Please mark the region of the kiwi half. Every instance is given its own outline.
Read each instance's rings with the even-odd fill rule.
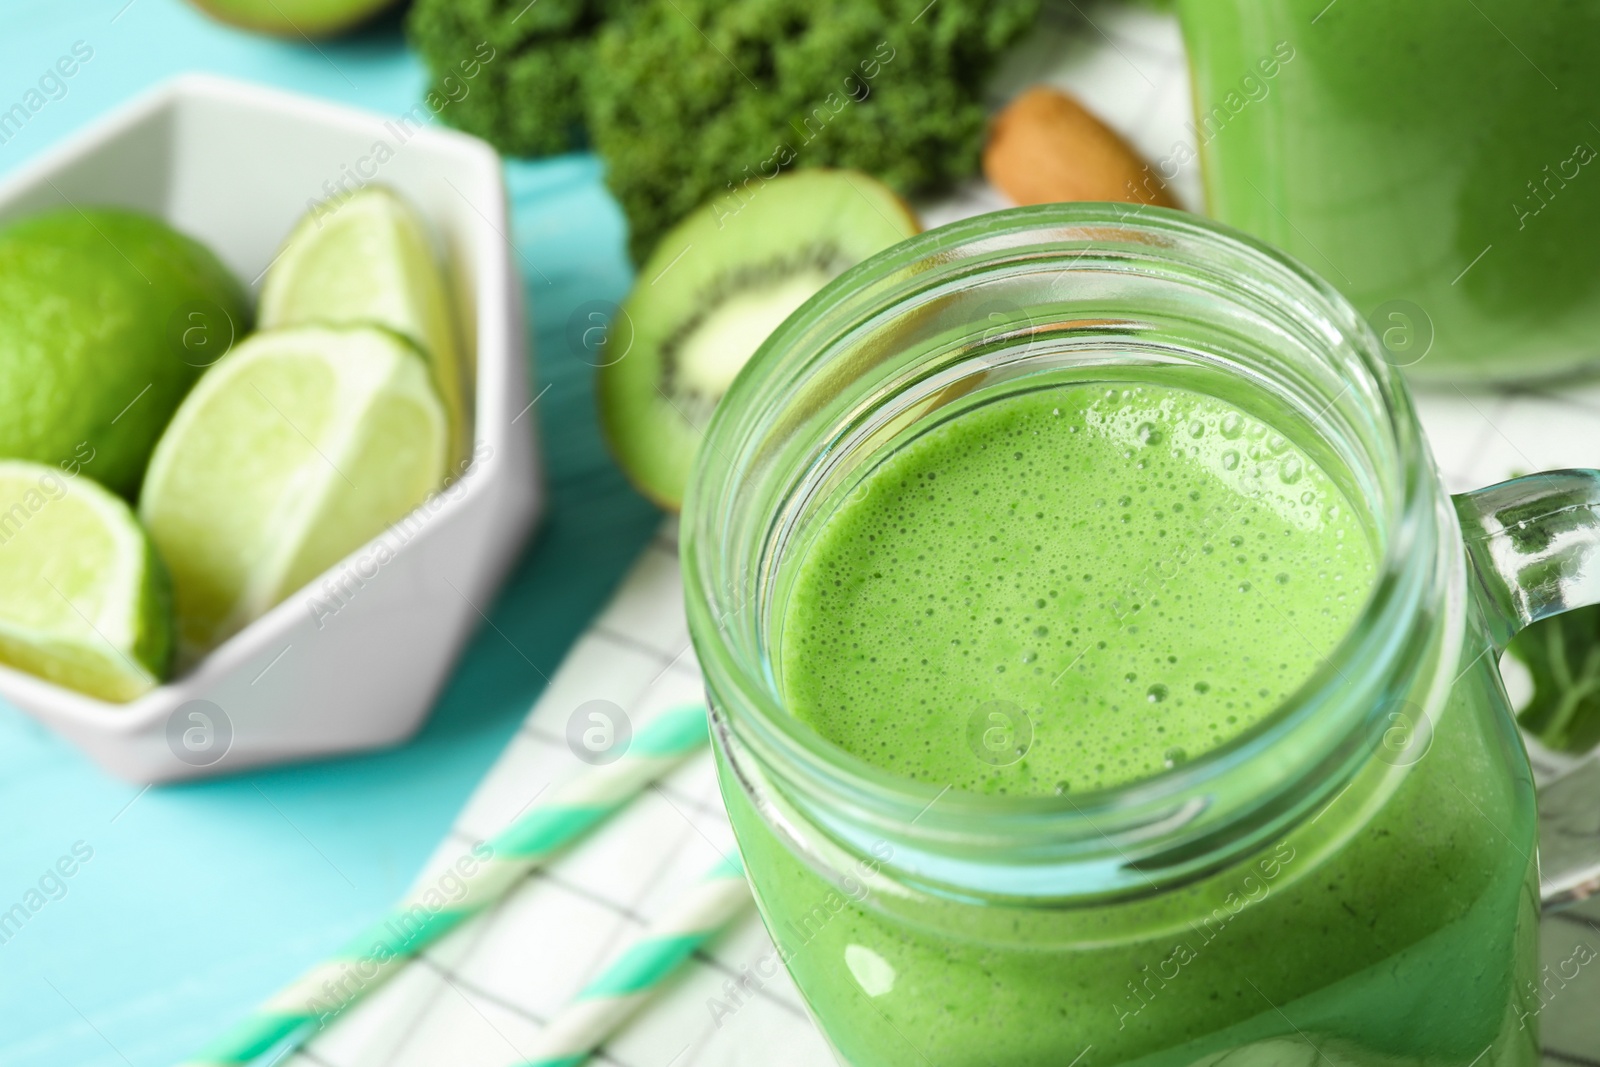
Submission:
[[[702,206],[667,233],[645,264],[598,352],[598,396],[602,428],[614,454],[635,487],[662,507],[679,509],[692,463],[711,414],[741,368],[769,334],[829,280],[871,255],[920,231],[920,225],[909,207],[884,185],[859,171],[803,170],[756,184]]]

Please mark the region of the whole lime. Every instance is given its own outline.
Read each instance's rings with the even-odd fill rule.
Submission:
[[[62,466],[88,475],[127,497],[134,497],[157,438],[193,382],[247,330],[249,309],[244,289],[210,250],[155,218],[126,210],[67,208],[29,217],[0,229],[0,413],[0,456]]]
[[[394,4],[394,0],[193,0],[195,6],[219,21],[244,29],[287,38],[296,42],[312,38],[330,37],[351,29],[369,19],[379,11]]]

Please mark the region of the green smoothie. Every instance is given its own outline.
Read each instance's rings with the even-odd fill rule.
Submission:
[[[1194,140],[1200,152],[1208,213],[1294,254],[1350,298],[1388,339],[1393,362],[1422,377],[1517,379],[1567,371],[1600,358],[1600,139],[1595,103],[1600,97],[1600,4],[1559,0],[1407,0],[1179,0],[1195,90]],[[1171,177],[1193,157],[1187,146],[1152,164],[1155,178]]]
[[[792,712],[842,749],[895,775],[977,793],[1074,797],[1163,773],[1242,734],[1309,678],[1355,621],[1374,578],[1374,547],[1360,512],[1296,442],[1226,401],[1146,381],[1065,384],[996,398],[931,427],[883,458],[824,513],[793,566],[777,649],[777,681]],[[824,876],[775,835],[726,764],[720,778],[759,903],[785,963],[846,1064],[1037,1067],[1228,1064],[1232,1067],[1536,1063],[1533,926],[1537,917],[1531,784],[1513,762],[1515,739],[1493,699],[1492,663],[1480,656],[1461,675],[1424,760],[1402,768],[1375,760],[1318,815],[1240,861],[1195,881],[1109,901],[1026,907],[863,887],[896,849],[883,841],[851,871]]]
[[[1300,685],[1347,630],[1372,584],[1372,547],[1338,489],[1282,435],[1223,401],[1160,386],[1083,386],[1015,395],[943,424],[889,458],[828,521],[802,564],[784,628],[783,675],[789,707],[825,736],[864,759],[909,777],[981,792],[1047,794],[1114,786],[1157,773],[1244,732]],[[988,729],[1020,733],[1017,748],[992,752],[982,742]]]

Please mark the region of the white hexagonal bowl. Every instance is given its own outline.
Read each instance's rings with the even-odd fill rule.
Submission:
[[[399,743],[418,729],[541,511],[544,497],[530,406],[522,288],[513,266],[500,160],[485,143],[465,135],[216,77],[187,75],[164,84],[0,180],[0,222],[61,205],[119,205],[152,213],[209,245],[243,282],[255,285],[295,220],[339,183],[382,182],[398,190],[424,213],[447,267],[468,352],[476,351],[475,461],[450,488],[254,622],[167,684],[126,705],[104,702],[0,666],[0,697],[73,742],[108,772],[135,783],[168,781]]]

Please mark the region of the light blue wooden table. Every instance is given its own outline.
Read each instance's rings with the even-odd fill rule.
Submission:
[[[527,286],[538,377],[551,492],[550,515],[492,611],[494,626],[480,632],[422,735],[401,750],[144,793],[108,778],[66,744],[0,704],[0,912],[19,900],[77,841],[94,855],[22,929],[0,945],[0,1067],[166,1067],[351,933],[402,891],[543,687],[531,661],[549,673],[649,537],[659,516],[624,484],[598,439],[590,367],[566,351],[565,319],[584,300],[620,298],[630,282],[622,221],[590,156],[508,166],[517,246],[544,273]],[[419,100],[425,78],[393,19],[322,49],[263,40],[214,25],[175,0],[0,0],[0,112],[22,99],[43,72],[80,40],[94,51],[60,99],[50,100],[0,147],[1,174],[143,89],[180,70],[212,71],[398,113]]]

